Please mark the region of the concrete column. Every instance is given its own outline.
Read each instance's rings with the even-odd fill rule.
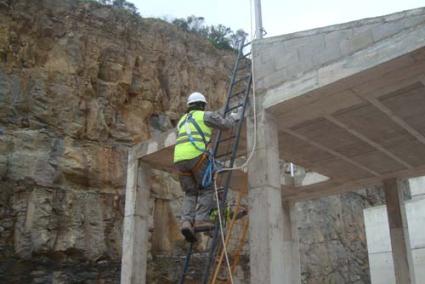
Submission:
[[[284,231],[289,229],[284,227],[282,201],[280,179],[280,172],[278,142],[278,135],[276,123],[270,115],[263,111],[257,114],[257,143],[255,152],[248,168],[249,196],[249,232],[251,283],[273,283],[290,284],[289,266],[285,266],[285,257],[291,253],[284,250]],[[249,149],[252,149],[252,144],[254,132],[253,129],[252,116],[248,121],[248,143]]]
[[[148,206],[150,191],[150,168],[137,160],[134,154],[130,151],[128,163],[125,206],[125,210],[123,234],[123,245],[121,271],[121,279],[120,283],[125,284],[142,284],[146,283],[146,273],[148,246],[148,230],[149,226],[148,221],[149,211]]]
[[[287,273],[289,273],[290,279],[289,278],[291,284],[301,284],[300,254],[299,253],[299,242],[297,224],[296,220],[295,203],[285,201],[287,202],[283,202],[283,226],[284,230],[283,234],[284,242],[284,267],[288,267]]]
[[[404,204],[403,192],[398,180],[394,178],[383,181],[385,195],[390,233],[392,252],[393,257],[396,281],[397,284],[406,284],[415,283],[413,260],[411,253],[406,212]]]

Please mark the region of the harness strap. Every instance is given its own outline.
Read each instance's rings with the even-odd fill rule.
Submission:
[[[198,161],[195,165],[190,171],[184,172],[178,172],[182,176],[193,176],[194,172],[198,171],[203,164],[206,158],[209,161],[205,170],[203,174],[200,187],[205,188],[211,184],[212,176],[213,175],[214,161],[210,155],[207,149],[208,143],[203,132],[201,128],[194,118],[192,117],[192,113],[188,113],[184,122],[180,123],[179,128],[186,126],[186,133],[188,137],[189,142],[197,149],[203,153]],[[205,146],[205,149],[200,148],[194,141],[199,141],[199,139],[194,138],[188,123],[192,123],[196,130],[197,134],[200,135]],[[185,138],[179,141],[181,143],[186,140]]]
[[[201,137],[206,147],[207,145],[208,144],[204,134],[199,125],[196,121],[197,120],[193,119],[192,115],[190,112],[187,117],[187,120],[192,123],[197,131]],[[189,140],[191,137],[191,135],[189,135]]]
[[[177,138],[186,137],[189,135],[186,133],[181,133],[179,134],[178,134]],[[196,131],[191,132],[192,135],[197,135],[201,136],[201,134]],[[211,136],[209,134],[203,133],[204,134],[206,138],[210,138]]]
[[[175,144],[176,145],[185,143],[190,142],[202,142],[204,141],[198,138],[191,138],[193,139],[187,138],[181,138],[180,140],[179,138]]]

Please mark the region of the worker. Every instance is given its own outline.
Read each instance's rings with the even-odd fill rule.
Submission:
[[[181,213],[181,232],[187,241],[192,242],[196,241],[195,234],[195,229],[209,230],[213,228],[214,224],[209,215],[210,211],[215,208],[214,194],[212,184],[206,188],[202,188],[202,181],[204,172],[208,162],[208,145],[211,139],[213,129],[219,129],[224,130],[233,127],[238,120],[240,120],[242,113],[242,109],[237,109],[239,111],[230,113],[229,117],[225,118],[217,112],[205,111],[207,101],[204,95],[199,92],[194,92],[189,95],[187,102],[187,111],[180,119],[177,126],[177,138],[174,150],[174,163],[179,175],[180,184],[185,195],[183,201]]]

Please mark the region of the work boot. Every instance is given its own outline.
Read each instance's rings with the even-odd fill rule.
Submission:
[[[194,242],[196,241],[196,237],[191,223],[188,221],[183,221],[181,227],[181,232],[185,238],[187,242]]]
[[[196,220],[195,222],[194,231],[197,232],[202,232],[209,231],[213,229],[214,229],[215,223],[210,220]]]

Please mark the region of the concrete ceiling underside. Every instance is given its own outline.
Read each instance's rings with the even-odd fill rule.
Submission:
[[[271,107],[267,110],[272,112],[278,119],[280,155],[283,160],[290,161],[307,169],[329,177],[328,181],[301,187],[286,187],[284,193],[287,198],[311,198],[339,192],[378,183],[387,178],[415,176],[425,174],[425,48],[421,48],[397,58],[312,91],[295,97]]]

